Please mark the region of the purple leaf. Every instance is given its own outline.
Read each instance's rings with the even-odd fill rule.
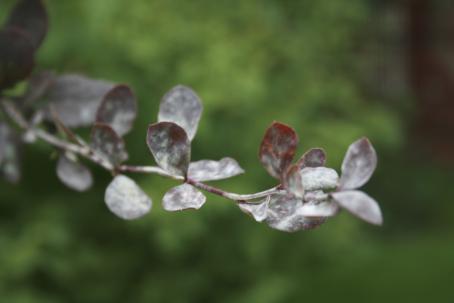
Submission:
[[[334,199],[339,205],[347,210],[356,216],[369,223],[377,225],[381,225],[383,222],[383,220],[380,208],[375,200],[362,191],[353,190],[351,191],[346,191],[336,192],[331,194]]]
[[[194,187],[188,184],[182,184],[171,189],[164,195],[162,203],[164,209],[168,211],[179,211],[189,209],[199,209],[206,203],[206,198],[203,193]]]
[[[338,213],[339,209],[339,206],[335,203],[326,201],[324,202],[316,202],[318,203],[310,202],[304,203],[304,204],[301,209],[301,214],[306,217],[329,217],[334,216]]]
[[[25,33],[32,43],[35,50],[39,47],[46,35],[48,27],[48,16],[44,5],[41,0],[20,0],[13,9],[5,25],[7,27],[12,27],[20,29]]]
[[[201,100],[193,90],[183,85],[177,85],[164,95],[161,101],[158,117],[159,122],[165,121],[169,122],[173,122],[177,124],[185,130],[188,136],[189,140],[193,139],[197,131],[198,124],[203,110]]]
[[[313,148],[308,151],[298,160],[297,164],[300,168],[309,167],[316,167],[325,166],[326,159],[326,155],[323,149],[319,148]]]
[[[294,232],[302,230],[312,229],[322,224],[325,220],[324,218],[313,218],[305,217],[302,213],[303,204],[301,200],[296,198],[278,194],[276,195],[272,195],[269,204],[265,222],[271,227],[278,230],[288,232]]]
[[[113,129],[109,125],[97,123],[92,127],[91,138],[91,147],[104,158],[109,161],[112,165],[116,166],[125,161],[128,157],[123,139],[117,135]]]
[[[253,203],[239,202],[238,205],[241,210],[247,214],[253,217],[257,222],[261,222],[265,220],[267,216],[268,206],[270,199],[269,195],[267,198],[262,201],[257,203]]]
[[[102,80],[95,80],[87,78],[83,76],[72,74],[65,74],[67,75],[58,76],[50,87],[47,98],[56,111],[61,120],[66,126],[71,128],[91,125],[94,123],[97,110],[104,96],[113,86],[113,84]]]
[[[9,182],[13,183],[17,183],[20,179],[21,175],[20,158],[20,141],[17,133],[11,128],[7,124],[0,121],[0,175],[4,178]]]
[[[330,168],[322,167],[306,167],[300,171],[303,188],[307,191],[320,190],[320,189],[325,190],[331,190],[336,188],[338,184],[339,177],[336,171]]]
[[[62,153],[59,158],[57,165],[57,175],[61,182],[70,188],[77,191],[82,192],[88,190],[92,186],[93,182],[92,174],[89,169],[79,162],[77,160],[73,154],[74,159],[71,159],[63,153]]]
[[[188,171],[188,177],[196,181],[208,181],[219,180],[228,178],[244,173],[244,171],[239,165],[237,161],[233,158],[225,157],[218,161],[208,160],[202,160],[190,163]]]
[[[32,71],[34,64],[34,50],[32,44],[23,32],[15,28],[9,28],[0,30],[0,89],[11,87],[18,82],[26,78]]]
[[[377,165],[377,156],[375,151],[369,140],[366,138],[362,138],[362,139],[355,141],[348,149],[342,164],[342,173],[340,181],[340,189],[355,189],[360,187],[368,181],[372,175]]]
[[[147,134],[147,144],[157,163],[160,167],[174,175],[186,176],[190,159],[190,142],[184,129],[172,122],[159,122],[149,126]]]
[[[303,198],[305,190],[304,186],[303,185],[301,173],[300,169],[298,165],[291,165],[288,169],[285,175],[282,179],[282,183],[285,189],[286,189],[297,198]]]
[[[108,92],[105,96],[97,112],[96,121],[110,125],[120,136],[122,136],[130,131],[137,114],[137,110],[136,99],[133,93],[129,87],[125,85],[117,85]]]
[[[108,186],[105,193],[105,202],[111,212],[122,219],[129,220],[137,219],[145,215],[151,210],[152,204],[151,200],[136,183],[135,181],[124,175],[117,175]]]
[[[280,179],[282,175],[290,164],[293,159],[298,141],[298,138],[294,130],[290,127],[284,124],[275,121],[266,131],[260,147],[259,157],[261,162],[270,175],[276,178]]]

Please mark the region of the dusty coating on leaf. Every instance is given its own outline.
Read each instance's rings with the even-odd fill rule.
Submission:
[[[170,189],[164,196],[162,202],[163,208],[168,211],[179,211],[189,209],[199,209],[206,203],[206,198],[204,194],[194,187],[188,184],[183,184]]]
[[[284,178],[282,179],[282,183],[287,190],[296,197],[299,198],[303,198],[305,191],[303,184],[299,166],[297,165],[291,165],[286,172]]]
[[[238,205],[241,210],[245,213],[253,217],[257,222],[261,222],[265,220],[267,216],[268,206],[270,199],[270,197],[265,198],[262,202],[256,203],[249,203],[239,202]]]
[[[105,158],[114,165],[118,165],[124,161],[127,160],[128,156],[123,139],[117,135],[113,129],[109,126],[105,124],[97,123],[92,127],[91,138],[91,147]]]
[[[41,44],[45,37],[48,29],[48,16],[44,5],[41,0],[20,0],[13,9],[5,25],[7,27],[13,27],[18,28],[27,34],[28,39],[32,42],[34,49],[38,48]]]
[[[325,166],[326,158],[326,154],[324,150],[320,148],[313,148],[308,151],[298,160],[297,164],[300,168],[309,167],[316,167]]]
[[[157,163],[160,167],[172,174],[182,176],[186,175],[188,169],[190,158],[190,142],[184,130],[176,124],[171,122],[159,122],[149,126],[147,134],[147,144]]]
[[[342,189],[355,189],[360,187],[368,181],[372,175],[377,165],[377,156],[375,150],[367,138],[362,138],[350,145],[348,149],[342,164],[342,173],[339,187]]]
[[[189,140],[193,139],[197,131],[198,124],[203,110],[201,100],[193,90],[183,85],[178,85],[173,88],[167,93],[164,96],[161,101],[158,117],[158,121],[161,122],[166,121],[176,123],[185,130],[188,136]]]
[[[34,49],[31,43],[25,33],[16,28],[9,28],[0,30],[0,89],[11,87],[17,82],[22,80],[30,74],[34,65]]]
[[[122,136],[130,131],[137,114],[137,108],[135,96],[129,87],[125,85],[117,85],[106,94],[97,112],[96,121],[110,125],[120,136]]]
[[[339,207],[337,204],[330,201],[320,202],[316,201],[318,202],[310,202],[304,203],[301,209],[301,214],[306,217],[329,217],[334,216],[338,213],[339,209]]]
[[[338,184],[339,177],[337,173],[334,169],[323,167],[305,167],[300,172],[302,184],[306,191],[319,190],[321,189],[327,191],[325,190],[335,189]]]
[[[18,136],[14,130],[10,128],[7,124],[0,121],[0,175],[8,181],[12,183],[17,183],[21,177],[20,156],[19,146],[20,142]]]
[[[288,232],[295,232],[301,230],[313,229],[325,222],[325,218],[311,218],[304,216],[302,212],[303,204],[302,200],[285,195],[272,195],[268,207],[265,222],[271,227],[278,230]]]
[[[112,83],[106,81],[90,79],[80,75],[70,74],[57,76],[50,87],[47,95],[49,102],[53,106],[61,120],[67,127],[74,127],[89,126],[93,124],[95,120],[98,108],[105,94],[113,87]],[[48,114],[49,121],[51,119],[50,114]]]
[[[88,190],[92,186],[93,182],[93,178],[91,173],[89,169],[79,162],[69,159],[66,155],[62,153],[59,158],[56,171],[57,175],[61,182],[70,188],[74,190],[82,192]]]
[[[133,180],[126,176],[118,174],[108,186],[105,193],[105,201],[110,211],[122,219],[129,220],[137,219],[148,213],[151,209],[152,205],[152,201]]]
[[[225,157],[218,161],[210,160],[202,160],[189,163],[188,177],[196,181],[208,181],[219,180],[228,178],[244,173],[244,171],[239,165],[237,161],[233,158]]]
[[[382,214],[377,202],[372,198],[362,191],[354,190],[349,191],[345,191],[332,193],[332,196],[334,199],[340,206],[361,219],[369,223],[377,225],[381,225],[383,222]]]
[[[275,121],[266,131],[260,147],[259,156],[261,162],[270,175],[276,178],[280,179],[282,175],[292,161],[295,153],[298,142],[298,138],[294,130],[290,127],[284,124]]]

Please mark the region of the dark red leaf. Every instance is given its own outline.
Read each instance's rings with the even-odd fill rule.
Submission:
[[[7,27],[13,27],[18,28],[25,32],[32,43],[33,47],[36,49],[39,47],[46,35],[48,27],[48,17],[45,6],[41,0],[20,0],[13,9],[5,25]]]
[[[262,141],[259,153],[259,157],[266,170],[274,177],[280,179],[283,174],[292,161],[295,153],[298,141],[298,138],[293,128],[279,122],[275,122],[267,129]]]
[[[186,133],[183,128],[172,122],[159,122],[149,126],[147,134],[147,144],[158,165],[167,171],[175,175],[181,175],[185,176],[187,174],[190,158],[190,142]]]
[[[9,28],[0,31],[0,89],[8,88],[27,77],[31,72],[34,66],[33,47],[30,41],[23,32],[15,28]]]
[[[106,94],[97,112],[96,121],[110,125],[120,136],[122,136],[130,131],[137,114],[137,110],[136,99],[133,93],[129,87],[125,85],[117,85]]]

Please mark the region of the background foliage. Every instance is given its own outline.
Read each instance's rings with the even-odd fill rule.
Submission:
[[[103,191],[110,177],[98,168],[95,189],[82,194],[72,192],[59,183],[54,170],[55,162],[48,146],[42,144],[26,147],[23,182],[17,186],[0,182],[0,297],[2,302],[284,302],[310,301],[389,302],[401,300],[445,302],[453,296],[449,286],[454,273],[452,231],[454,189],[449,182],[454,176],[450,165],[433,161],[416,143],[408,139],[408,127],[416,106],[409,94],[392,103],[369,92],[363,81],[373,71],[363,54],[364,44],[371,41],[369,29],[375,12],[375,2],[355,0],[323,1],[195,1],[97,0],[61,1],[49,0],[50,32],[38,55],[39,68],[65,72],[75,72],[131,85],[139,99],[139,118],[132,133],[126,138],[132,164],[153,164],[145,143],[146,126],[156,120],[160,97],[173,86],[180,83],[193,87],[203,99],[205,109],[193,147],[193,159],[235,157],[246,171],[245,175],[218,184],[222,187],[238,192],[252,192],[271,186],[274,182],[262,168],[256,156],[264,129],[275,119],[292,125],[301,136],[300,153],[310,147],[323,146],[328,154],[328,166],[339,167],[347,146],[360,136],[367,135],[376,146],[380,166],[366,189],[381,204],[385,220],[384,228],[375,228],[344,213],[315,231],[287,234],[273,230],[248,218],[228,201],[209,194],[207,205],[198,212],[164,213],[158,200],[174,182],[154,176],[133,176],[154,200],[153,212],[140,221],[125,222],[112,215],[103,204]],[[4,16],[14,1],[0,2],[0,15]]]

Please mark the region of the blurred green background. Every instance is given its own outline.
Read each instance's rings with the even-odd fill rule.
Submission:
[[[404,49],[399,38],[402,7],[394,7],[392,2],[367,0],[278,1],[88,0],[69,1],[47,0],[51,23],[48,36],[38,55],[38,70],[50,69],[60,73],[73,72],[129,84],[137,94],[139,102],[139,118],[132,133],[126,138],[132,164],[152,165],[153,161],[145,144],[146,126],[156,120],[160,97],[175,84],[188,84],[202,97],[205,107],[198,134],[193,143],[193,160],[234,156],[245,169],[247,174],[215,185],[240,193],[254,192],[274,185],[275,181],[267,175],[256,157],[263,131],[274,119],[292,125],[300,135],[299,154],[311,147],[324,147],[328,154],[328,165],[338,169],[349,144],[364,134],[371,139],[379,155],[378,170],[365,189],[382,206],[385,222],[382,228],[370,226],[344,212],[317,230],[287,234],[257,223],[243,213],[230,201],[209,194],[207,204],[199,211],[167,213],[160,206],[160,198],[175,182],[155,176],[133,176],[154,200],[153,211],[141,220],[130,222],[122,221],[109,212],[103,202],[104,190],[110,179],[106,172],[94,167],[96,187],[87,193],[74,193],[57,181],[51,148],[42,143],[26,147],[22,183],[13,186],[0,180],[0,302],[315,302],[453,302],[454,252],[454,197],[452,157],[438,157],[437,147],[420,137],[414,126],[421,115],[417,94],[402,74],[404,57],[395,58]],[[1,0],[0,15],[4,17],[14,1]]]

